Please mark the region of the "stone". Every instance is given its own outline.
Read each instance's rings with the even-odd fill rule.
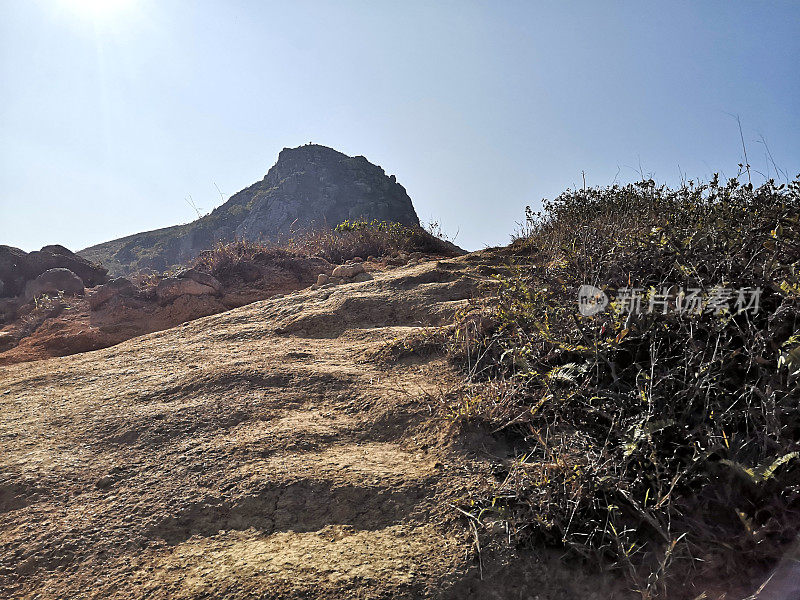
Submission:
[[[129,280],[125,278],[117,278],[112,280],[95,290],[89,297],[90,310],[97,310],[104,304],[111,299],[118,296],[127,297],[135,297],[138,293],[138,288]]]
[[[361,263],[358,263],[350,265],[340,265],[333,269],[332,275],[335,277],[351,278],[360,273],[364,272],[365,269]]]
[[[66,268],[76,274],[84,283],[85,287],[92,287],[108,282],[108,270],[100,265],[95,264],[59,245],[48,245],[37,251],[29,253],[27,258],[35,271],[43,272],[55,268]]]
[[[13,247],[4,245],[0,245],[0,284],[0,297],[11,297],[19,295],[23,291],[25,283],[32,277],[30,273],[30,268],[27,258],[27,253],[20,249]]]
[[[177,277],[181,279],[190,279],[204,285],[206,285],[214,289],[217,294],[222,294],[222,285],[216,278],[209,274],[195,269],[188,269],[178,273]]]
[[[23,295],[24,301],[27,302],[38,296],[45,294],[57,294],[61,292],[68,295],[83,295],[85,290],[83,281],[74,273],[68,269],[62,268],[56,268],[48,270],[26,283]]]
[[[99,479],[96,483],[96,487],[99,489],[105,489],[109,487],[115,483],[115,479],[109,475],[105,475]]]
[[[216,295],[214,288],[200,283],[191,279],[183,279],[175,277],[168,277],[161,280],[156,287],[156,295],[160,304],[164,305],[170,303],[180,296],[189,295],[195,296],[208,295]]]
[[[326,274],[321,272],[318,276],[317,280],[316,285],[320,286],[325,284],[329,282],[330,281],[330,277]]]
[[[68,269],[81,279],[85,286],[94,286],[104,283],[108,280],[107,271],[104,267],[95,264],[81,257],[61,245],[52,245],[44,246],[41,250],[28,253],[13,247],[0,245],[0,297],[11,297],[23,294],[26,284],[48,270],[60,268]]]
[[[370,273],[366,272],[361,272],[356,275],[352,278],[352,282],[357,283],[373,280],[374,278]]]
[[[360,263],[364,262],[364,259],[362,258],[363,257],[357,256],[353,258],[351,262],[356,263]]]
[[[3,352],[15,346],[17,342],[13,335],[9,332],[4,332],[0,331],[0,352]]]
[[[0,298],[0,324],[5,323],[9,323],[16,319],[19,307],[17,298]]]

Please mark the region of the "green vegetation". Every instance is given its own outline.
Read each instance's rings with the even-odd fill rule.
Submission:
[[[632,185],[567,191],[536,213],[528,209],[523,230],[511,246],[515,262],[510,274],[499,278],[499,294],[475,307],[492,325],[469,339],[469,385],[459,400],[448,407],[448,415],[462,423],[482,426],[515,448],[516,459],[506,464],[489,494],[469,500],[462,508],[478,523],[503,522],[515,544],[547,543],[564,547],[571,554],[606,568],[622,570],[643,598],[696,598],[713,582],[749,582],[776,564],[800,530],[800,227],[800,180],[785,186],[770,181],[758,188],[716,178],[706,184],[691,182],[675,191],[646,180]],[[576,291],[583,283],[597,286],[611,298],[607,309],[593,316],[579,314]],[[759,311],[739,309],[734,294],[728,308],[713,305],[722,290],[761,290]],[[699,288],[700,312],[678,310],[674,293]],[[641,312],[625,311],[624,288],[642,289]],[[662,303],[665,290],[672,300]]]

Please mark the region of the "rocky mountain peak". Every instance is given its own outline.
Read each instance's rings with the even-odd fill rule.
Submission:
[[[361,156],[351,157],[332,148],[315,144],[308,144],[294,148],[283,148],[277,161],[263,179],[233,195],[228,201],[200,219],[187,224],[137,234],[88,248],[80,252],[82,256],[107,266],[113,275],[124,274],[144,268],[160,270],[191,260],[201,251],[210,248],[217,243],[240,239],[255,240],[269,240],[310,228],[333,227],[346,220],[373,219],[391,221],[410,226],[419,226],[419,220],[409,196],[393,175],[387,175],[383,169]]]

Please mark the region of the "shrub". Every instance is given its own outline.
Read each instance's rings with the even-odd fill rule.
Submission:
[[[233,242],[224,243],[220,242],[210,250],[204,251],[192,262],[192,267],[206,272],[223,281],[237,274],[245,263],[258,261],[263,262],[269,261],[278,262],[285,261],[298,256],[290,249],[267,243],[238,240]]]
[[[371,255],[376,257],[403,252],[419,252],[449,256],[461,253],[456,246],[420,227],[407,227],[396,222],[374,221],[346,221],[332,229],[318,229],[300,233],[271,242],[258,242],[242,240],[226,243],[219,243],[211,250],[202,252],[192,265],[222,279],[235,272],[240,264],[247,261],[274,262],[285,264],[293,258],[313,256],[323,258],[332,263],[341,263],[359,256],[365,258]]]
[[[458,418],[483,423],[512,442],[518,452],[494,490],[474,504],[482,519],[503,520],[519,545],[536,540],[562,545],[576,555],[608,567],[623,569],[643,597],[696,597],[704,580],[747,581],[774,565],[800,528],[800,181],[781,187],[770,181],[757,189],[734,180],[721,185],[716,177],[708,184],[689,183],[677,191],[649,182],[565,192],[537,213],[527,210],[525,226],[511,246],[518,260],[513,274],[500,278],[501,287],[489,310],[496,325],[474,343],[471,386],[459,405]],[[722,288],[762,290],[758,312],[710,304]],[[596,286],[611,298],[607,311],[584,317],[577,310],[577,288],[585,283]],[[666,290],[697,288],[700,312],[678,311],[673,297],[664,312],[661,295]],[[644,310],[657,298],[653,312],[625,311],[625,289],[641,288]]]
[[[458,255],[458,249],[441,237],[436,236],[420,227],[409,227],[395,222],[358,220],[343,222],[331,230],[322,229],[309,232],[286,240],[286,245],[294,250],[322,257],[334,263],[339,263],[358,256],[365,258],[371,255],[376,257],[390,255],[400,252],[419,252],[449,256]]]

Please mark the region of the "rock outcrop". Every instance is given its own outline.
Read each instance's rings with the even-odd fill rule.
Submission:
[[[46,294],[54,294],[63,293],[69,295],[83,295],[85,290],[83,280],[67,268],[55,268],[48,270],[26,283],[23,295],[24,301],[29,301],[36,297]]]
[[[312,287],[313,290],[323,286],[330,286],[339,285],[345,283],[360,283],[374,279],[373,275],[365,270],[364,266],[361,262],[351,261],[345,264],[334,267],[330,274],[322,273],[318,276],[317,281]]]
[[[91,287],[104,283],[108,280],[108,270],[81,257],[61,245],[47,245],[40,250],[27,253],[22,250],[10,246],[0,245],[0,297],[13,297],[23,294],[27,283],[47,271],[53,269],[67,269],[75,274],[82,281],[84,286]]]
[[[393,175],[387,175],[382,168],[371,163],[363,156],[351,157],[328,147],[311,144],[281,151],[277,162],[262,180],[239,192],[208,215],[188,224],[137,234],[88,248],[80,252],[82,256],[105,265],[117,276],[143,269],[164,270],[175,265],[186,263],[219,241],[275,239],[281,235],[316,227],[334,226],[346,220],[373,219],[391,221],[410,226],[419,226],[419,221],[409,196]]]
[[[422,352],[388,363],[380,360],[389,342],[405,349],[407,341],[430,338],[432,327],[449,324],[492,279],[477,272],[485,262],[457,260],[423,263],[388,272],[367,283],[280,296],[93,353],[0,368],[0,587],[4,598],[165,600],[250,599],[314,600],[563,598],[600,599],[634,597],[613,588],[587,568],[568,570],[560,554],[504,552],[507,529],[478,523],[459,512],[517,458],[512,449],[475,428],[459,427],[435,407],[445,391],[463,388],[464,375],[442,351]],[[473,541],[480,526],[481,555]]]
[[[188,296],[217,295],[217,290],[212,286],[201,283],[193,279],[187,278],[168,277],[161,280],[157,286],[156,291],[156,295],[160,304],[164,305],[173,301],[182,296]]]
[[[100,349],[134,337],[169,328],[191,320],[236,308],[279,294],[287,294],[311,286],[320,273],[330,274],[335,266],[323,259],[256,252],[243,271],[237,265],[212,273],[199,268],[186,269],[173,276],[156,276],[114,279],[102,285],[87,289],[84,295],[79,295],[84,286],[79,278],[67,270],[67,278],[73,287],[59,282],[49,286],[48,290],[70,292],[42,302],[26,302],[24,297],[0,298],[0,365],[31,361]],[[3,490],[0,481],[0,505]]]
[[[97,310],[111,299],[117,297],[124,297],[131,298],[136,297],[139,293],[138,288],[129,280],[125,278],[116,278],[101,286],[89,296],[89,303],[91,310]]]

